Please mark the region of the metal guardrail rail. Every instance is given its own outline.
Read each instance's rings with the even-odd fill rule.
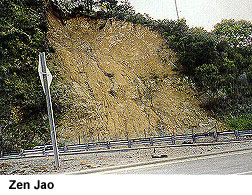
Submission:
[[[157,137],[143,138],[113,141],[89,143],[59,147],[59,154],[76,154],[88,151],[92,151],[101,149],[108,150],[118,148],[136,148],[140,146],[148,146],[171,145],[182,145],[200,143],[211,143],[223,141],[240,140],[248,140],[252,139],[252,130],[234,130],[236,131],[222,132],[211,132],[194,134],[171,136]],[[3,156],[1,159],[18,158],[33,157],[53,155],[53,151],[51,145],[47,145],[45,146],[37,146],[33,148],[35,149],[29,150],[23,150],[20,152],[15,151],[11,152],[8,156]]]

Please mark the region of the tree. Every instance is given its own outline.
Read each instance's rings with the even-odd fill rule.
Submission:
[[[46,32],[44,9],[42,0],[37,0],[31,3],[31,0],[15,0],[4,0],[0,2],[0,24],[1,28],[0,37],[0,47],[1,49],[0,56],[0,125],[1,133],[0,137],[1,147],[7,150],[30,146],[36,142],[47,141],[50,136],[47,126],[43,119],[43,116],[46,112],[46,107],[43,95],[43,91],[40,82],[37,71],[37,59],[40,51],[47,50],[45,34]],[[35,142],[36,135],[38,138]]]
[[[219,23],[217,23],[214,27],[213,34],[214,32],[217,36],[219,40],[227,40],[227,43],[228,41],[230,47],[236,47],[234,48],[243,47],[250,47],[251,49],[252,43],[252,24],[250,21],[242,20],[237,21],[233,19],[228,19],[230,20],[223,20]]]
[[[189,75],[194,76],[195,74],[195,69],[200,66],[204,64],[210,64],[215,62],[216,56],[216,40],[214,36],[212,34],[201,28],[192,28],[188,30],[183,34],[183,35],[178,41],[177,46],[177,50],[179,50],[179,58],[178,62],[182,65],[183,69],[183,72]]]
[[[234,61],[238,68],[237,72],[242,74],[245,70],[247,72],[248,67],[251,65],[252,45],[252,24],[250,21],[242,20],[237,21],[232,19],[229,20],[223,20],[219,23],[215,25],[213,32],[216,36],[218,40],[218,47],[220,51],[221,52],[225,53],[225,57],[223,59],[226,57]]]
[[[203,91],[204,90],[209,90],[216,91],[218,87],[218,79],[219,71],[217,66],[213,64],[203,64],[203,65],[196,68],[196,77],[198,81],[200,81],[199,83]]]
[[[239,96],[243,98],[247,96],[248,97],[252,95],[251,85],[252,83],[249,76],[251,71],[252,63],[252,23],[249,21],[241,20],[237,21],[232,19],[228,20],[223,20],[219,23],[215,25],[213,32],[216,36],[218,40],[218,48],[220,52],[226,54],[219,62],[220,69],[222,69],[222,75],[226,77],[228,75],[232,75],[234,81],[233,86],[231,91],[236,94],[232,95],[236,98],[236,102],[240,100]]]

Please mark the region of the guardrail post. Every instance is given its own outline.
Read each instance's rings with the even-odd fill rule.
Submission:
[[[45,144],[42,150],[42,155],[45,156],[46,156]]]
[[[68,152],[66,151],[68,150],[66,144],[64,144],[63,149],[64,152]]]
[[[218,133],[215,131],[213,135],[213,136],[215,140],[216,143],[218,140]]]
[[[24,149],[21,149],[19,155],[19,156],[23,157],[24,155]]]
[[[153,146],[153,138],[150,138],[150,145]]]
[[[90,150],[89,149],[88,143],[85,143],[86,151]]]
[[[193,143],[196,143],[196,135],[194,134],[192,134]]]
[[[110,141],[106,141],[108,142],[105,144],[107,144],[107,148],[110,149],[111,147]]]
[[[213,136],[215,140],[216,143],[218,140],[218,135],[217,130],[218,132],[217,124],[215,124],[215,130]]]
[[[237,140],[240,140],[239,132],[240,131],[236,130],[234,132]]]
[[[132,144],[130,138],[128,141],[128,148],[132,148],[131,147]]]
[[[175,145],[176,143],[175,136],[173,134],[171,137],[172,144]]]

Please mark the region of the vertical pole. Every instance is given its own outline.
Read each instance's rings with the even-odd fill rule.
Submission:
[[[131,148],[131,144],[132,144],[130,139],[128,139],[128,148]]]
[[[174,133],[171,137],[171,141],[174,146],[176,143]]]
[[[179,18],[179,16],[177,4],[176,0],[175,0],[175,4],[177,16],[178,20]]]
[[[239,131],[237,130],[233,131],[235,132],[236,139],[239,140],[240,140]]]
[[[192,134],[193,144],[196,143],[196,134],[192,133],[194,134]]]
[[[85,145],[86,149],[87,152],[89,150],[89,146],[87,142]]]
[[[48,84],[46,69],[45,58],[45,52],[41,52],[43,53],[40,53],[41,65],[43,78],[44,88],[46,96],[47,107],[48,111],[49,123],[50,125],[51,135],[53,150],[55,158],[56,168],[59,168],[59,158],[57,144],[56,134],[54,121],[53,114],[52,104],[51,99],[50,92]]]
[[[153,138],[150,138],[150,145],[153,146]]]
[[[66,144],[64,142],[64,149],[63,147],[65,153],[66,152],[67,152],[68,149]]]
[[[42,150],[43,157],[44,156],[46,156],[45,144]]]
[[[214,138],[217,143],[218,140],[218,128],[216,123],[215,126]]]

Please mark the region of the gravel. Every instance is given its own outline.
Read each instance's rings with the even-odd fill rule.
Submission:
[[[167,155],[167,157],[161,159],[171,159],[185,157],[195,155],[211,154],[220,152],[236,150],[243,149],[252,148],[252,144],[251,140],[246,142],[224,144],[220,145],[196,146],[173,147],[169,147],[157,148],[155,150],[152,148],[134,150],[114,151],[105,152],[99,153],[93,153],[73,155],[64,155],[60,156],[60,168],[57,170],[54,166],[54,156],[31,158],[12,159],[6,160],[0,160],[0,175],[17,175],[56,174],[69,173],[73,172],[114,166],[127,165],[135,163],[146,162],[152,162],[156,160],[160,160],[160,158],[154,158],[151,156],[159,157]]]

